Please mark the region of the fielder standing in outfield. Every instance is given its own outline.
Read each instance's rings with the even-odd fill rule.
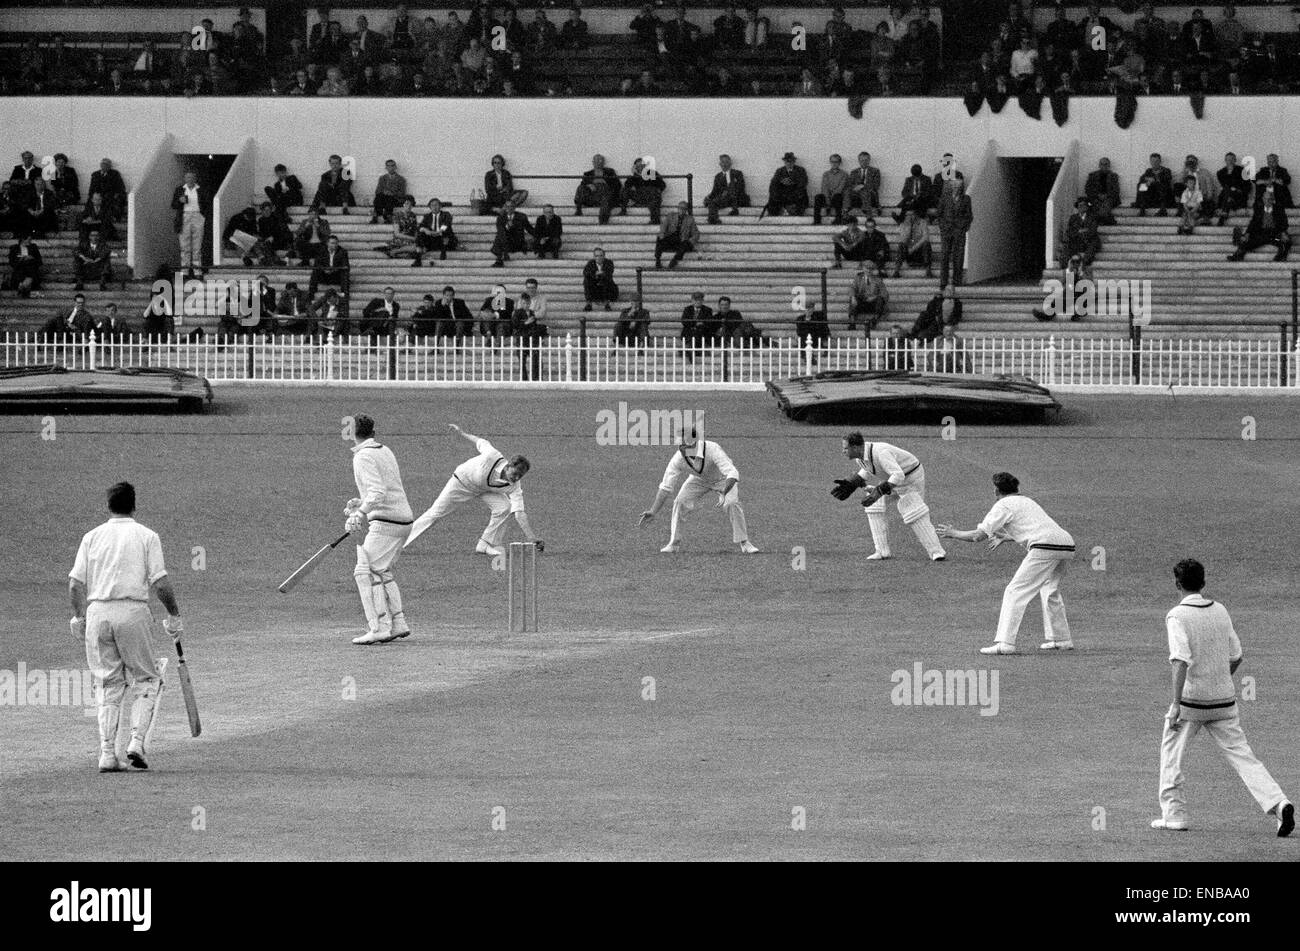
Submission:
[[[680,524],[683,515],[694,508],[710,491],[718,494],[717,504],[730,518],[733,530],[733,542],[738,544],[742,553],[755,553],[759,550],[749,541],[745,516],[738,497],[738,471],[726,453],[716,443],[699,439],[694,427],[674,454],[666,469],[655,499],[650,508],[639,516],[638,527],[653,518],[659,511],[682,477],[687,476],[673,502],[669,541],[660,551],[666,553],[679,552],[681,545]]]
[[[407,500],[394,452],[374,439],[375,423],[369,416],[359,414],[353,417],[353,472],[359,498],[350,499],[345,509],[347,531],[357,537],[366,536],[357,546],[357,559],[354,576],[367,622],[367,632],[352,639],[352,643],[365,646],[385,643],[408,636],[411,632],[404,615],[400,593],[393,574],[393,568],[411,531],[412,512]]]
[[[83,536],[69,578],[73,635],[83,640],[89,668],[95,679],[100,741],[99,772],[118,772],[125,768],[115,756],[121,712],[128,674],[134,688],[127,759],[133,767],[147,769],[145,742],[153,722],[157,699],[162,683],[155,662],[151,640],[152,616],[148,605],[151,590],[169,612],[162,626],[175,639],[183,633],[180,611],[166,573],[159,535],[132,519],[136,502],[134,486],[122,481],[108,489],[109,520]]]
[[[947,557],[929,516],[929,508],[925,501],[925,476],[923,467],[915,456],[903,449],[884,442],[866,443],[862,433],[853,432],[842,439],[842,453],[857,464],[857,474],[851,480],[837,480],[831,495],[846,501],[859,487],[867,487],[867,494],[862,503],[868,519],[875,550],[866,560],[884,560],[893,557],[889,544],[886,498],[896,496],[898,511],[905,525],[909,525],[933,561],[943,561]]]
[[[536,544],[538,551],[544,551],[544,544],[532,530],[525,509],[521,480],[530,470],[530,463],[523,455],[517,455],[507,460],[489,441],[465,432],[457,424],[450,424],[449,429],[474,444],[478,454],[457,467],[432,506],[416,519],[405,545],[409,547],[419,535],[458,506],[474,499],[481,499],[490,509],[490,520],[476,546],[476,552],[496,556],[503,554],[501,546],[508,517],[512,514],[528,540]]]
[[[1294,807],[1250,748],[1240,724],[1233,675],[1244,659],[1241,646],[1226,607],[1202,596],[1206,576],[1202,564],[1187,558],[1173,567],[1176,586],[1184,598],[1167,615],[1166,621],[1172,674],[1172,702],[1165,720],[1161,750],[1159,801],[1163,816],[1150,824],[1157,830],[1186,831],[1189,827],[1183,788],[1183,762],[1194,738],[1203,727],[1218,745],[1226,760],[1237,772],[1261,808],[1278,821],[1277,836],[1288,837],[1295,828]]]
[[[1059,585],[1065,574],[1067,561],[1074,559],[1076,545],[1071,535],[1063,529],[1033,500],[1018,494],[1019,482],[1011,473],[999,472],[992,479],[998,499],[978,527],[971,531],[957,530],[947,525],[939,525],[940,536],[971,542],[989,540],[988,549],[992,550],[1010,539],[1026,546],[1027,554],[1004,592],[995,644],[979,649],[983,654],[1014,654],[1017,635],[1026,608],[1036,595],[1041,596],[1045,641],[1039,646],[1044,650],[1072,650],[1073,645]]]

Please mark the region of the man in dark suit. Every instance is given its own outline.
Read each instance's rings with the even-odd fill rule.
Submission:
[[[56,315],[50,318],[42,328],[42,333],[51,336],[59,334],[80,336],[87,333],[93,328],[95,320],[86,306],[85,294],[77,293],[74,298],[74,304],[70,311],[62,315]]]
[[[871,165],[871,155],[864,151],[858,154],[858,166],[849,173],[848,186],[848,201],[846,211],[859,207],[867,216],[880,215],[880,204],[881,174],[879,169]]]
[[[908,210],[914,211],[919,215],[927,215],[932,205],[931,196],[931,182],[923,173],[921,165],[914,163],[911,167],[909,176],[904,182],[901,195],[899,211],[895,215],[895,220],[901,221]]]
[[[941,242],[940,286],[948,285],[950,272],[952,276],[952,284],[959,286],[962,282],[966,237],[973,220],[973,206],[970,198],[965,192],[965,181],[959,177],[954,177],[947,182],[939,199],[937,211]]]
[[[684,342],[683,354],[688,363],[693,363],[696,356],[702,356],[704,340],[713,338],[716,334],[717,328],[712,309],[705,305],[703,292],[692,292],[692,303],[684,308],[681,317],[681,338]]]
[[[180,247],[181,267],[192,278],[197,270],[202,271],[204,263],[203,252],[205,227],[212,214],[212,197],[208,188],[199,186],[195,172],[188,171],[184,173],[183,183],[174,190],[171,205],[174,215],[174,227]]]
[[[730,207],[730,215],[737,215],[739,207],[748,207],[750,201],[747,192],[743,173],[733,168],[731,156],[722,153],[719,157],[720,172],[715,175],[712,189],[703,202],[708,211],[708,223],[717,225],[720,221],[719,210],[724,207]]]
[[[31,194],[34,187],[34,182],[42,177],[42,169],[34,164],[34,155],[29,151],[24,151],[21,155],[21,163],[13,167],[10,178],[13,183],[12,193],[20,205],[24,205]]]
[[[888,261],[889,255],[888,242],[884,235],[876,230],[874,219],[866,218],[866,228],[859,228],[857,216],[850,215],[847,219],[847,227],[833,239],[834,268],[842,268],[842,261],[874,261],[882,270]]]
[[[395,298],[395,289],[390,286],[383,289],[383,296],[371,299],[363,310],[361,328],[361,333],[372,337],[392,335],[397,326],[402,305]]]
[[[1113,209],[1121,204],[1120,188],[1118,176],[1111,169],[1110,159],[1104,157],[1100,159],[1098,169],[1088,174],[1085,184],[1084,194],[1092,205],[1100,224],[1115,225]]]
[[[783,165],[774,174],[769,185],[769,197],[764,213],[775,216],[780,214],[801,215],[805,213],[809,204],[808,193],[808,178],[806,170],[797,164],[797,159],[793,152],[786,152],[783,157]]]
[[[92,233],[98,234],[104,241],[117,240],[118,234],[104,202],[104,196],[100,193],[96,193],[87,202],[78,222],[79,237],[83,239]]]
[[[650,313],[643,307],[641,297],[634,293],[629,301],[629,305],[621,312],[614,329],[614,337],[619,344],[625,345],[635,342],[644,341],[649,335],[649,330],[651,319]]]
[[[1139,216],[1144,218],[1148,209],[1155,208],[1159,217],[1167,216],[1170,208],[1175,204],[1171,170],[1162,164],[1162,156],[1158,153],[1152,153],[1149,158],[1150,164],[1139,179],[1134,207],[1139,209]]]
[[[1285,209],[1293,206],[1292,198],[1290,190],[1291,177],[1287,169],[1280,166],[1278,154],[1270,153],[1266,158],[1266,165],[1257,171],[1256,182],[1256,187],[1261,188],[1270,184],[1274,186],[1275,196],[1275,202]]]
[[[602,303],[605,311],[611,310],[610,303],[618,299],[619,289],[614,279],[615,267],[614,262],[606,257],[602,248],[595,247],[592,258],[584,265],[583,276],[584,295],[586,300],[584,311],[591,311],[595,303]]]
[[[112,220],[119,220],[125,212],[127,197],[127,191],[120,172],[113,168],[111,159],[105,158],[101,160],[99,170],[92,174],[87,195],[88,202],[95,194],[103,195],[104,204]]]
[[[536,218],[533,223],[534,235],[534,248],[539,259],[544,258],[548,253],[557,261],[563,242],[563,220],[555,214],[553,205],[547,203],[543,208],[543,213]]]
[[[276,180],[273,184],[265,187],[265,193],[279,216],[287,218],[289,208],[303,204],[304,198],[303,190],[300,180],[295,176],[288,174],[286,166],[282,164],[277,164],[274,169]]]
[[[535,234],[532,224],[523,213],[516,211],[512,202],[507,201],[496,219],[496,234],[490,251],[496,259],[492,267],[503,267],[511,252],[520,252],[526,250],[527,236]]]
[[[33,189],[23,210],[25,230],[37,237],[44,237],[47,233],[58,232],[57,202],[52,191],[47,187],[44,179],[38,178],[33,182]]]
[[[311,315],[311,302],[295,281],[289,281],[279,295],[274,309],[275,317],[272,325],[274,332],[294,334],[306,332],[309,328],[309,319]]]
[[[1099,220],[1086,197],[1080,196],[1075,203],[1076,210],[1067,221],[1064,243],[1068,255],[1080,255],[1082,266],[1088,269],[1101,249],[1101,242],[1098,230]]]
[[[29,235],[20,231],[17,242],[9,249],[9,258],[10,274],[5,283],[6,287],[15,291],[20,298],[29,298],[33,290],[39,289],[42,278],[42,257],[37,245],[31,242]]]
[[[98,234],[91,233],[81,244],[75,253],[74,260],[76,280],[75,290],[82,291],[87,280],[98,282],[100,290],[106,290],[108,283],[112,278],[111,255],[109,248],[102,242]]]
[[[513,326],[515,304],[502,284],[493,285],[491,293],[484,299],[479,309],[479,325],[480,335],[485,338],[495,338],[508,336]]]
[[[1277,200],[1276,191],[1279,186],[1268,184],[1259,189],[1251,221],[1243,233],[1240,228],[1234,228],[1234,242],[1237,247],[1235,252],[1227,257],[1231,261],[1242,261],[1247,253],[1266,244],[1276,245],[1278,250],[1273,260],[1277,262],[1286,261],[1293,242],[1288,231],[1288,220],[1282,204]]]
[[[598,154],[592,158],[593,167],[584,173],[574,195],[575,215],[581,215],[584,207],[595,207],[599,208],[598,221],[601,225],[608,223],[612,207],[619,198],[620,184],[616,171],[605,166],[605,156]]]
[[[453,230],[453,217],[450,212],[444,211],[440,199],[434,198],[428,202],[429,211],[422,218],[417,233],[417,252],[413,267],[420,267],[423,263],[423,257],[426,253],[439,252],[440,260],[446,260],[448,250],[455,250],[458,245],[458,239]]]
[[[94,330],[98,339],[111,341],[126,338],[132,333],[132,329],[127,321],[120,317],[118,305],[110,302],[106,307],[106,315],[94,324]]]
[[[329,169],[321,175],[316,193],[311,206],[317,210],[337,206],[341,207],[342,213],[347,216],[349,207],[356,206],[356,201],[352,191],[352,181],[346,177],[342,168],[342,158],[337,154],[329,156]]]
[[[624,182],[621,197],[621,214],[626,214],[629,204],[643,205],[649,209],[649,220],[652,225],[659,225],[662,197],[667,184],[655,169],[647,166],[644,159],[638,157],[634,162],[632,172]]]
[[[339,285],[344,296],[348,294],[350,286],[350,265],[348,252],[340,246],[338,237],[330,234],[325,249],[314,259],[308,291],[309,296],[314,299],[320,284]]]
[[[438,337],[454,337],[458,339],[472,334],[472,316],[465,302],[455,297],[455,288],[449,285],[442,288],[442,298],[434,305],[433,314],[436,322],[433,333]]]
[[[329,288],[319,301],[312,306],[310,312],[312,329],[315,334],[323,335],[330,332],[340,335],[349,335],[351,328],[346,298],[333,288]]]

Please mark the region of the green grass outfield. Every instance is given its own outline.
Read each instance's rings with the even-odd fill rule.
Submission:
[[[1002,591],[1022,552],[952,542],[950,561],[934,565],[894,515],[892,562],[866,563],[870,539],[860,506],[830,499],[831,480],[844,474],[838,430],[790,423],[765,394],[562,393],[225,388],[208,416],[88,414],[56,417],[55,439],[42,439],[39,416],[3,414],[0,669],[84,667],[83,651],[69,636],[66,579],[80,535],[104,519],[104,488],[122,478],[137,484],[140,520],[159,532],[186,621],[189,659],[206,730],[189,739],[178,689],[167,686],[149,774],[98,775],[94,721],[77,707],[0,707],[0,839],[6,859],[1063,859],[1297,859],[1300,840],[1282,840],[1205,737],[1189,769],[1190,834],[1154,833],[1158,738],[1169,689],[1162,617],[1176,601],[1170,566],[1184,555],[1202,558],[1240,633],[1257,699],[1243,703],[1243,723],[1255,750],[1293,798],[1300,794],[1297,747],[1300,403],[1280,397],[1061,397],[1067,408],[1054,426],[1008,428],[959,424],[953,441],[933,426],[890,426],[867,434],[914,450],[924,463],[934,520],[971,528],[992,504],[991,473],[1006,468],[1077,538],[1081,551],[1063,589],[1078,651],[1040,656],[1037,609],[1021,630],[1026,656],[987,657]],[[398,456],[415,511],[424,509],[471,447],[445,431],[451,421],[533,461],[524,495],[547,550],[540,558],[542,633],[505,635],[505,576],[472,550],[488,512],[474,505],[443,522],[405,554],[397,570],[415,636],[381,649],[350,646],[362,623],[346,545],[289,597],[274,587],[312,551],[341,532],[343,503],[355,493],[340,417],[368,411]],[[760,556],[739,556],[721,511],[705,508],[688,518],[685,552],[661,556],[669,513],[638,531],[671,449],[596,445],[597,413],[626,400],[632,408],[698,410],[741,470],[741,497]],[[999,713],[983,717],[976,706],[894,706],[892,672],[922,667],[998,671]],[[1106,548],[1106,571],[1090,569],[1094,546]],[[1258,439],[1242,440],[1243,416],[1255,418]]]

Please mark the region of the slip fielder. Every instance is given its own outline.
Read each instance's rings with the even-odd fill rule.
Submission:
[[[738,497],[738,471],[728,456],[717,443],[700,439],[694,427],[672,456],[651,507],[639,515],[638,528],[656,515],[682,478],[686,477],[673,502],[669,541],[660,551],[664,553],[677,553],[681,546],[681,518],[711,492],[718,493],[717,507],[722,508],[732,522],[733,542],[738,544],[742,553],[750,554],[760,551],[749,541],[745,516]]]
[[[867,487],[867,493],[861,503],[867,516],[875,550],[866,560],[875,561],[892,558],[888,535],[887,497],[895,497],[899,514],[905,524],[909,525],[933,561],[945,561],[946,554],[929,516],[929,508],[925,501],[925,473],[920,461],[912,453],[887,443],[879,442],[867,443],[860,432],[852,432],[842,439],[842,454],[856,463],[857,473],[852,480],[837,480],[831,495],[846,501],[858,487]]]
[[[151,590],[168,611],[162,627],[176,639],[184,632],[180,612],[166,572],[159,535],[133,519],[137,499],[132,484],[121,481],[108,489],[109,520],[82,537],[69,578],[69,593],[73,612],[71,632],[83,641],[89,668],[95,679],[100,743],[99,772],[119,772],[125,768],[115,754],[128,673],[135,693],[131,708],[127,761],[138,769],[148,769],[145,742],[152,726],[158,694],[162,686],[151,643],[152,617],[148,603]]]
[[[1020,483],[1011,473],[999,472],[992,477],[998,499],[975,530],[963,531],[941,524],[937,530],[941,536],[971,542],[988,541],[989,551],[1010,539],[1026,546],[1027,554],[1005,590],[1001,606],[995,643],[979,650],[985,654],[1014,654],[1017,635],[1025,610],[1036,594],[1041,597],[1045,640],[1040,646],[1043,650],[1073,650],[1071,635],[1059,586],[1065,575],[1067,562],[1075,557],[1075,539],[1049,516],[1038,503],[1018,493]]]
[[[353,474],[359,498],[350,499],[345,509],[346,530],[358,539],[354,576],[367,624],[367,631],[351,640],[353,644],[365,646],[387,643],[410,635],[393,569],[412,527],[412,512],[407,499],[394,452],[374,439],[375,423],[368,415],[359,414],[353,417]]]
[[[508,518],[512,513],[528,541],[536,543],[538,551],[544,551],[544,544],[533,531],[526,514],[521,481],[531,468],[529,461],[520,454],[507,459],[487,440],[465,432],[457,424],[450,424],[449,429],[475,445],[477,455],[458,466],[432,506],[416,519],[404,547],[409,547],[423,532],[458,506],[474,499],[481,499],[490,509],[490,519],[476,546],[476,552],[496,556],[504,554],[501,546]]]

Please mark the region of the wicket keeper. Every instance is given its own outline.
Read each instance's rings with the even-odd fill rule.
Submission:
[[[651,507],[640,515],[637,525],[641,526],[656,515],[682,478],[686,477],[673,502],[668,543],[660,551],[664,553],[677,553],[681,547],[680,525],[682,517],[697,506],[701,500],[714,491],[718,496],[717,507],[722,508],[732,522],[733,540],[744,554],[756,553],[760,550],[749,541],[745,516],[738,497],[738,471],[728,456],[717,443],[700,439],[693,427],[671,458]]]
[[[521,455],[506,458],[487,440],[465,432],[457,424],[450,424],[448,429],[475,445],[477,455],[458,466],[431,507],[416,519],[404,547],[408,547],[427,529],[459,505],[477,498],[482,500],[490,510],[490,519],[476,546],[476,552],[498,557],[504,553],[501,546],[508,518],[512,513],[528,541],[536,543],[539,552],[544,550],[544,544],[531,528],[525,509],[521,480],[531,469],[528,459]]]
[[[95,679],[100,743],[99,772],[119,772],[125,769],[115,752],[128,673],[135,693],[131,708],[130,739],[127,749],[128,762],[137,769],[147,769],[145,739],[150,733],[161,683],[151,643],[152,616],[148,606],[151,590],[168,611],[162,627],[176,639],[184,631],[180,611],[165,569],[160,539],[157,533],[133,520],[137,497],[131,483],[119,482],[107,491],[110,519],[82,537],[69,578],[72,634],[83,641],[88,665]]]
[[[932,561],[943,561],[947,557],[929,516],[929,508],[925,501],[925,473],[920,461],[912,453],[887,443],[879,442],[867,443],[860,432],[852,432],[842,439],[842,454],[856,463],[857,472],[853,479],[839,479],[831,493],[836,499],[847,500],[859,488],[865,487],[868,491],[861,503],[867,516],[875,550],[866,560],[877,561],[892,558],[888,535],[887,497],[894,497],[903,522],[911,527]]]
[[[358,540],[354,576],[367,622],[367,631],[351,640],[353,644],[365,646],[387,643],[410,635],[393,569],[412,527],[412,512],[407,499],[394,452],[374,439],[375,425],[371,417],[358,413],[353,418],[353,473],[359,497],[351,499],[345,508],[346,530]]]

